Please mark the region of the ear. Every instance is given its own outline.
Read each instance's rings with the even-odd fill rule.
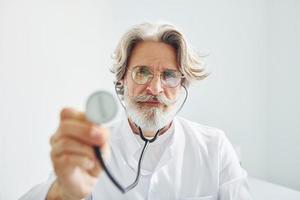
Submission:
[[[124,84],[124,78],[120,80],[119,79],[118,84],[121,86],[125,85]]]

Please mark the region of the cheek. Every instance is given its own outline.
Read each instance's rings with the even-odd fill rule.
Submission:
[[[131,93],[133,96],[144,95],[145,94],[145,90],[144,86],[138,85],[133,85],[131,88]]]
[[[179,95],[180,91],[180,87],[176,87],[178,88],[169,88],[165,89],[165,93],[164,91],[166,97],[169,99],[174,99]]]
[[[128,78],[126,78],[124,83],[126,86],[127,87],[129,96],[135,96],[143,94],[143,93],[145,90],[145,86],[143,85],[138,85],[133,82],[130,77]]]

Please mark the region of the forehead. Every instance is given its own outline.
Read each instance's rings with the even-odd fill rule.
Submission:
[[[137,44],[132,51],[131,55],[129,59],[128,66],[130,68],[141,65],[149,66],[153,69],[163,69],[167,68],[172,69],[177,69],[176,52],[176,50],[171,46],[162,42],[146,41],[144,41]]]

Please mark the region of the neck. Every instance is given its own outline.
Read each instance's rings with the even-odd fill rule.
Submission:
[[[135,134],[139,135],[139,130],[135,123],[133,122],[129,119],[128,120],[128,121],[133,132]],[[143,131],[143,135],[146,137],[154,137],[156,133],[156,130],[155,132],[149,131]],[[171,126],[172,122],[169,123],[169,124],[162,128],[159,134],[160,135],[164,134]]]

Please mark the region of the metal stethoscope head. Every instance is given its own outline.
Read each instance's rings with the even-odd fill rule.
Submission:
[[[99,91],[94,93],[88,98],[86,106],[86,111],[87,119],[92,122],[99,125],[106,123],[110,121],[117,115],[118,107],[115,100],[114,96],[110,93],[106,91]],[[146,151],[148,144],[154,142],[158,137],[162,129],[157,130],[156,134],[151,138],[149,139],[145,137],[142,130],[138,125],[134,124],[138,128],[141,139],[145,142],[139,158],[136,177],[133,183],[126,187],[124,187],[120,184],[107,167],[105,163],[102,155],[101,150],[97,145],[93,147],[95,154],[100,164],[107,175],[112,182],[123,194],[134,188],[138,184],[140,176],[141,167],[145,151]],[[188,91],[184,85],[180,85],[185,89],[185,96],[181,105],[177,111],[176,110],[175,116],[180,111],[185,103],[188,96]],[[115,85],[115,91],[117,95],[118,99],[122,106],[126,112],[126,108],[119,95],[117,90],[118,82]]]

